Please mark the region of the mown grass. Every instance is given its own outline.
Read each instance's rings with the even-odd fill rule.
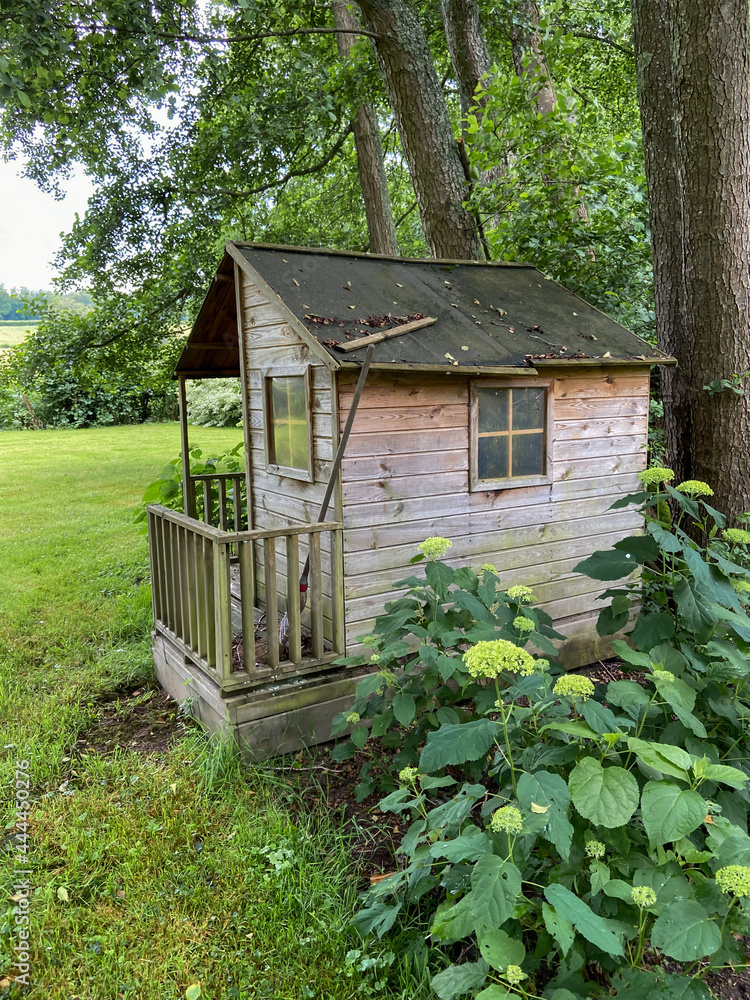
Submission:
[[[18,345],[23,342],[26,338],[30,329],[37,325],[35,321],[13,321],[0,321],[0,349],[10,348]]]
[[[422,988],[392,968],[387,986],[383,977],[386,960],[378,950],[367,955],[344,928],[355,903],[357,881],[344,832],[331,818],[309,815],[281,771],[241,765],[231,749],[192,729],[163,755],[145,755],[123,749],[114,754],[76,751],[76,739],[96,719],[98,699],[152,679],[146,541],[131,524],[132,511],[144,488],[179,447],[175,424],[79,431],[19,432],[0,434],[0,674],[0,788],[5,822],[10,824],[15,759],[29,759],[34,795],[29,847],[32,876],[32,997],[53,1000],[173,1000],[198,983],[203,999],[346,1000],[361,996],[416,997]],[[0,909],[0,997],[17,997],[20,988],[4,981],[13,975],[12,860],[9,854],[0,886],[6,904]],[[240,431],[195,429],[193,439],[207,451],[220,452],[236,443]]]

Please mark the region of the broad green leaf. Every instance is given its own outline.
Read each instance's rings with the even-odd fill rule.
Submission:
[[[546,929],[555,940],[562,955],[565,956],[572,946],[575,939],[574,929],[572,923],[561,916],[556,912],[555,908],[545,901],[542,905],[542,914]]]
[[[471,992],[484,984],[489,969],[483,958],[475,963],[465,963],[459,966],[453,965],[432,978],[431,985],[433,990],[441,1000],[453,1000],[454,997]]]
[[[631,504],[642,504],[649,498],[649,494],[646,491],[633,494],[629,494],[619,498],[610,506],[609,510],[619,509],[630,505]]]
[[[677,537],[654,522],[650,522],[647,527],[649,533],[664,552],[675,554],[682,551],[682,544]]]
[[[475,932],[477,926],[477,922],[470,898],[470,892],[456,903],[444,902],[436,909],[431,928],[431,933],[436,939],[447,943],[462,940]]]
[[[467,723],[455,725],[444,725],[428,735],[427,743],[421,755],[419,768],[421,772],[428,773],[452,765],[462,764],[470,760],[476,760],[484,755],[492,745],[500,728],[499,724],[488,719],[479,719]]]
[[[429,561],[425,568],[425,575],[428,582],[438,596],[444,597],[447,592],[449,585],[453,582],[454,573],[453,569],[444,563],[439,561]]]
[[[638,620],[631,635],[634,643],[641,651],[648,652],[655,646],[670,638],[674,634],[675,626],[674,618],[668,612],[654,612],[644,616]]]
[[[669,781],[648,781],[644,787],[641,802],[641,814],[650,842],[659,845],[678,840],[692,832],[702,824],[706,815],[706,802],[699,793],[689,789],[683,789]]]
[[[703,642],[707,641],[716,622],[716,616],[706,604],[700,599],[688,582],[683,578],[678,578],[674,586],[674,595],[678,610],[686,625],[695,635],[698,642]]]
[[[605,768],[593,757],[586,757],[579,761],[571,773],[568,784],[572,801],[577,811],[585,818],[596,824],[609,828],[621,826],[629,822],[638,806],[639,794],[638,784],[634,776],[622,767],[612,766]]]
[[[592,861],[590,867],[591,874],[590,879],[591,889],[592,895],[595,895],[605,887],[611,879],[611,873],[609,867],[601,861]]]
[[[476,1000],[517,1000],[517,994],[508,992],[507,990],[498,984],[492,984],[477,995]]]
[[[361,750],[364,746],[368,738],[369,734],[368,728],[364,726],[355,726],[350,735],[351,740],[357,748]]]
[[[603,918],[593,912],[590,907],[571,891],[558,884],[551,884],[543,891],[547,901],[553,905],[557,914],[570,921],[580,934],[597,947],[614,956],[620,956],[624,954],[621,943],[608,927]]]
[[[552,842],[565,861],[569,857],[573,831],[568,815],[570,796],[564,779],[558,775],[541,770],[532,774],[524,773],[518,783],[518,797],[521,804],[527,811],[534,812],[534,806],[547,808],[545,836]]]
[[[726,784],[733,788],[738,789],[744,788],[749,778],[741,770],[726,765],[708,764],[706,767],[703,775],[706,779]]]
[[[487,607],[473,595],[464,590],[454,591],[451,597],[456,606],[467,611],[471,614],[474,621],[488,620],[492,617]]]
[[[622,629],[627,624],[630,614],[631,602],[629,597],[625,595],[619,595],[614,598],[609,606],[602,609],[599,614],[596,626],[597,633],[602,637],[614,634]]]
[[[427,817],[429,830],[436,830],[445,828],[455,824],[460,824],[469,814],[475,802],[486,794],[487,790],[483,784],[464,784],[453,798],[430,811]]]
[[[399,691],[394,698],[392,703],[393,713],[398,722],[403,726],[409,726],[415,715],[416,710],[414,697]]]
[[[478,860],[472,869],[471,880],[472,890],[470,894],[472,908],[478,922],[491,929],[499,928],[512,914],[516,900],[521,892],[521,875],[516,866],[494,855],[484,855]]]
[[[443,681],[446,681],[451,678],[461,663],[461,657],[450,657],[440,652],[437,659],[437,664],[438,670]]]
[[[540,732],[544,732],[550,730],[584,738],[596,739],[598,735],[587,723],[576,721],[570,722],[557,722],[551,723],[543,727]]]
[[[647,654],[633,649],[623,640],[614,640],[612,643],[613,652],[624,661],[632,665],[647,669],[651,668],[651,659]]]
[[[643,687],[634,681],[628,680],[618,680],[608,684],[606,691],[606,701],[621,708],[627,708],[631,706],[644,706],[649,703],[650,697]]]
[[[374,693],[382,689],[385,684],[385,679],[378,673],[367,676],[357,683],[356,690],[356,697],[358,701],[364,701]]]
[[[452,863],[460,862],[464,860],[475,861],[485,854],[492,853],[493,847],[487,835],[480,831],[472,836],[463,835],[448,841],[437,841],[430,849],[430,855],[434,858],[442,857]]]
[[[381,902],[377,902],[371,906],[355,914],[351,921],[352,926],[364,937],[373,932],[380,938],[391,929],[401,908],[401,902],[391,906]]]
[[[393,721],[393,712],[390,708],[374,718],[371,729],[371,735],[375,738],[382,737]]]
[[[617,550],[626,553],[637,562],[642,564],[648,562],[657,558],[659,554],[659,548],[654,539],[645,533],[644,535],[636,535],[627,537],[615,543],[613,547]]]
[[[456,784],[456,780],[448,776],[439,777],[427,776],[420,777],[420,786],[425,791],[440,788],[449,787]]]
[[[616,898],[628,903],[632,903],[632,886],[624,881],[619,879],[612,879],[607,882],[603,888],[604,894],[611,898]]]
[[[614,979],[613,984],[616,989],[615,1000],[711,1000],[712,995],[701,981],[683,974],[667,974],[660,970],[658,973],[627,969]]]
[[[521,966],[526,954],[524,946],[521,940],[512,938],[504,931],[500,929],[483,933],[479,938],[478,943],[481,956],[494,969],[501,972],[510,964]]]
[[[638,566],[637,560],[629,554],[618,550],[613,549],[606,551],[596,551],[591,556],[577,564],[574,568],[574,572],[582,573],[595,580],[608,581],[619,580],[630,575]]]
[[[633,726],[632,720],[618,720],[610,710],[595,700],[589,699],[581,705],[580,710],[587,723],[599,734],[621,732],[624,728]]]
[[[200,1000],[202,993],[202,989],[200,984],[191,984],[187,989],[185,995],[185,1000]]]
[[[649,742],[634,738],[628,738],[627,742],[628,748],[636,754],[640,760],[657,771],[685,781],[689,781],[689,773],[692,763],[692,758],[688,753],[680,748]]]
[[[669,904],[655,921],[651,933],[651,943],[665,954],[681,962],[693,961],[716,952],[721,944],[721,932],[718,924],[711,920],[705,909],[696,901],[683,899]]]

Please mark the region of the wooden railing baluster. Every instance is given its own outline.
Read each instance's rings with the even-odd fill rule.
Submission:
[[[299,581],[300,572],[299,563],[299,535],[286,535],[286,596],[288,627],[288,657],[291,662],[298,663],[302,658]]]
[[[316,532],[308,534],[309,542],[310,571],[309,584],[311,623],[312,655],[316,658],[322,657],[324,650],[323,621],[322,606],[323,597],[322,592],[322,577],[320,533]]]
[[[227,502],[226,479],[222,477],[218,478],[219,496],[219,523],[218,527],[223,531],[227,531]]]
[[[279,653],[278,630],[279,625],[278,612],[276,543],[275,536],[263,538],[264,556],[265,595],[266,613],[267,663],[272,669],[277,667],[279,662]]]
[[[254,541],[237,542],[240,577],[240,593],[242,628],[243,654],[243,663],[245,671],[253,674],[256,670],[255,631],[254,608],[255,573]]]
[[[210,479],[203,479],[203,488],[204,506],[203,519],[206,524],[211,525],[213,524],[213,512],[212,505],[213,501],[212,496],[212,485]]]
[[[241,487],[242,476],[234,476],[232,484],[232,495],[234,528],[235,532],[239,532],[242,527]]]
[[[345,607],[343,569],[343,532],[340,528],[331,532],[330,537],[330,574],[332,605],[332,632],[331,639],[334,650],[342,654],[345,652]]]
[[[203,541],[204,575],[204,591],[206,603],[207,647],[206,659],[210,666],[215,667],[217,663],[216,650],[216,629],[214,587],[214,545],[212,540],[204,537]]]
[[[222,687],[230,680],[232,671],[232,643],[229,546],[226,542],[214,541],[213,546],[213,588],[215,615],[216,668],[219,676],[219,682]]]

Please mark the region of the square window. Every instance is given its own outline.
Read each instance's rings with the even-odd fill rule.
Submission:
[[[288,374],[268,375],[265,380],[265,415],[267,463],[269,470],[280,475],[312,481],[312,442],[310,405],[309,372]]]
[[[547,411],[547,387],[493,386],[472,383],[472,489],[482,489],[543,483],[547,481],[546,437]]]

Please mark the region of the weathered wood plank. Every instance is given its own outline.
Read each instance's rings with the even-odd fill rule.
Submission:
[[[289,630],[288,639],[289,659],[293,662],[299,662],[302,658],[301,627],[299,593],[300,562],[299,543],[299,536],[289,534],[286,538],[286,565],[284,574],[286,582],[286,609]]]
[[[243,662],[245,671],[252,674],[255,670],[256,659],[255,646],[255,624],[253,611],[255,602],[255,588],[254,541],[238,543],[238,558],[240,574],[240,595],[242,628]]]
[[[367,481],[371,484],[376,480],[389,479],[415,475],[428,475],[439,492],[445,492],[445,483],[442,478],[442,474],[455,474],[459,472],[468,472],[468,443],[456,450],[440,452],[415,451],[403,454],[384,454],[377,457],[346,457],[342,463],[342,475],[345,486],[357,481]],[[424,491],[421,495],[429,495],[430,489],[425,480],[422,484]],[[466,487],[459,485],[454,490],[461,493]],[[468,485],[468,474],[464,480]],[[419,495],[411,493],[403,495]]]
[[[315,658],[323,655],[323,578],[319,534],[309,534],[308,539],[310,566],[309,589],[312,642],[312,653]]]
[[[638,436],[639,440],[643,441],[648,429],[648,414],[600,418],[598,414],[596,418],[586,419],[561,420],[556,419],[554,429],[555,442],[570,440],[581,440],[604,437]]]
[[[642,375],[609,375],[593,374],[589,376],[578,375],[572,378],[556,378],[553,383],[553,392],[555,403],[560,399],[589,399],[603,397],[621,397],[648,396],[650,383],[649,375],[647,371]]]
[[[646,432],[637,435],[609,437],[605,435],[567,440],[556,439],[553,443],[553,459],[555,463],[591,458],[598,458],[610,455],[619,456],[631,455],[645,450],[646,444]]]
[[[229,548],[227,544],[215,542],[213,546],[213,586],[215,617],[215,640],[216,644],[215,665],[222,689],[230,679],[232,671],[232,637],[229,557]]]
[[[354,528],[458,515],[472,516],[476,513],[488,513],[531,509],[537,511],[549,507],[549,516],[554,517],[557,504],[570,500],[602,497],[606,507],[621,496],[637,491],[638,481],[634,472],[621,475],[597,479],[566,480],[552,485],[482,493],[444,494],[378,502],[351,504],[347,510],[347,534]]]
[[[467,536],[487,534],[490,542],[495,532],[534,526],[540,528],[544,525],[575,521],[605,515],[615,498],[610,495],[538,504],[510,505],[499,508],[475,504],[473,510],[452,514],[445,510],[433,511],[434,517],[394,517],[378,524],[359,526],[358,518],[352,517],[348,522],[351,526],[347,529],[345,547],[347,553],[372,549],[382,549],[394,545],[415,544],[437,533],[454,540]],[[429,509],[429,500],[425,498],[424,507]]]
[[[468,449],[468,420],[464,420],[463,424],[449,427],[431,427],[427,422],[422,430],[406,430],[384,434],[378,433],[352,433],[346,452],[348,461],[355,457],[366,456],[387,460],[390,455],[400,454],[431,456],[440,452]]]
[[[573,544],[582,540],[585,546],[593,536],[620,530],[625,535],[640,523],[637,514],[625,510],[569,521],[556,522],[498,531],[491,534],[485,532],[461,537],[461,542],[454,536],[449,562],[453,565],[490,561],[500,567],[505,564],[504,557],[512,551],[524,553],[522,560],[528,565],[550,558],[546,553],[540,557],[537,551],[533,552],[528,549],[544,550],[547,545],[560,542]],[[368,572],[383,573],[390,584],[394,568],[410,573],[409,560],[415,553],[413,544],[345,553],[345,570],[348,585],[350,576]]]
[[[274,668],[278,666],[279,658],[278,633],[279,622],[278,615],[278,599],[276,565],[276,538],[264,538],[263,543],[264,560],[263,558],[264,574],[263,588],[265,593],[266,615],[267,650],[267,660],[269,667]]]
[[[554,402],[554,413],[556,421],[561,421],[583,419],[604,419],[609,417],[634,416],[647,416],[649,409],[649,397],[645,395],[632,397],[623,396],[591,398],[557,398]]]

